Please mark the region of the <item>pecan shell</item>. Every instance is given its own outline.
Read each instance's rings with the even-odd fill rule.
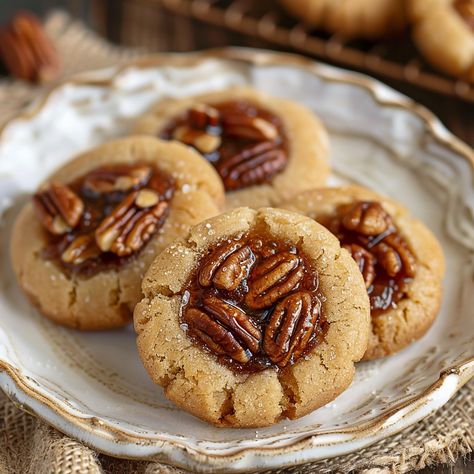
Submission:
[[[169,203],[165,201],[160,201],[159,197],[153,190],[147,189],[143,189],[131,193],[113,210],[111,214],[104,219],[95,231],[95,236],[97,244],[102,251],[110,251],[121,257],[130,255],[142,248],[149,239],[166,216],[169,209]]]
[[[244,301],[248,307],[252,309],[262,309],[270,306],[281,298],[297,288],[304,275],[304,269],[300,258],[289,252],[280,252],[269,257],[261,262],[253,269],[249,282],[249,289]]]
[[[200,285],[204,287],[209,287],[212,283],[217,288],[229,291],[237,289],[242,282],[247,278],[256,258],[250,247],[239,242],[227,242],[219,247],[207,257],[204,261],[198,276]]]
[[[81,218],[84,210],[84,203],[76,193],[67,186],[56,182],[51,182],[45,187],[33,196],[34,207],[37,215],[42,224],[47,230],[53,234],[59,235],[64,234],[70,231],[79,224]]]
[[[287,159],[286,153],[273,142],[269,141],[262,141],[248,146],[237,153],[217,163],[216,167],[224,183],[227,190],[235,190],[255,184],[262,183],[269,180],[286,167]]]
[[[261,333],[248,316],[240,309],[214,296],[210,295],[203,299],[202,308],[189,308],[185,310],[183,321],[188,325],[188,332],[199,339],[218,354],[226,355],[239,362],[244,363],[249,362],[251,355],[258,351],[262,337]]]
[[[295,361],[299,358],[304,351],[314,331],[319,315],[319,304],[313,304],[310,293],[303,291],[298,291],[288,296],[277,304],[271,316],[265,331],[263,343],[263,348],[265,352],[269,357],[271,361],[281,367],[285,367],[291,359]]]

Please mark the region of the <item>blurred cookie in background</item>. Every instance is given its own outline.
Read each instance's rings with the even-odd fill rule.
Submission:
[[[330,170],[328,158],[329,150],[329,140],[325,127],[312,111],[300,104],[283,98],[271,96],[250,87],[235,87],[192,97],[163,99],[137,121],[133,133],[157,136],[162,139],[179,141],[198,151],[216,169],[226,190],[226,209],[243,206],[256,207],[275,205],[297,193],[318,186],[325,186]]]
[[[407,4],[409,17],[413,23],[412,31],[413,39],[418,48],[430,64],[448,74],[470,82],[474,82],[474,0],[409,0]]]
[[[394,34],[404,29],[406,22],[404,2],[396,0],[279,0],[285,9],[294,16],[310,27],[316,28],[351,39],[357,38],[374,39]]]

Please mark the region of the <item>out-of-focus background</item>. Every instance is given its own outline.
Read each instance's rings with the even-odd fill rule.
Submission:
[[[100,35],[117,44],[142,48],[146,51],[187,51],[229,45],[261,47],[301,53],[340,66],[370,74],[380,79],[433,110],[452,131],[470,144],[474,145],[474,87],[463,81],[451,78],[429,66],[413,45],[408,31],[384,40],[372,41],[359,40],[347,41],[336,35],[330,35],[313,30],[290,16],[273,0],[55,0],[17,0],[0,2],[0,23],[5,23],[17,10],[28,9],[43,17],[54,9],[63,9],[81,20]]]

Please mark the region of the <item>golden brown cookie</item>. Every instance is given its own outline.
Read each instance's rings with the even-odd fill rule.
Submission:
[[[275,204],[302,190],[325,185],[329,173],[328,156],[328,138],[324,127],[314,115],[304,107],[291,101],[269,96],[250,88],[237,87],[231,89],[188,98],[163,100],[137,122],[134,131],[181,141],[197,149],[214,165],[226,188],[226,205],[228,209],[240,206],[258,207]]]
[[[330,33],[337,34],[346,38],[361,38],[374,39],[386,36],[401,31],[406,24],[404,2],[400,0],[280,0],[281,4],[292,14],[310,27],[322,29]]]
[[[253,427],[270,425],[284,418],[298,418],[331,401],[350,385],[354,372],[354,363],[362,357],[366,349],[370,322],[368,298],[363,279],[354,261],[333,235],[313,220],[295,213],[271,208],[258,209],[238,208],[210,219],[192,228],[187,236],[174,242],[157,257],[144,278],[142,287],[145,297],[136,307],[134,317],[139,352],[146,369],[154,382],[162,386],[167,397],[189,412],[218,426]]]
[[[191,226],[210,216],[217,214],[223,202],[223,191],[221,183],[213,168],[195,152],[178,143],[164,142],[154,138],[137,136],[104,144],[75,158],[57,171],[44,183],[18,216],[12,235],[11,250],[13,265],[20,286],[35,306],[48,318],[63,325],[84,330],[98,330],[122,326],[130,322],[134,306],[142,297],[140,287],[142,278],[153,258],[175,238],[186,234]]]
[[[371,302],[372,330],[364,360],[380,358],[397,352],[423,336],[432,324],[438,312],[442,295],[442,281],[445,269],[444,255],[438,242],[431,232],[418,220],[412,217],[407,210],[393,200],[361,187],[349,187],[317,189],[300,194],[282,207],[299,212],[320,222],[335,234],[357,262],[364,278]]]
[[[410,18],[413,23],[413,38],[418,48],[429,62],[435,67],[451,75],[465,80],[469,82],[474,82],[474,0],[408,0],[408,10]]]

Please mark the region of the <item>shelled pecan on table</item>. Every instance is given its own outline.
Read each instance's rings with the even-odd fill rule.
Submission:
[[[52,81],[58,77],[60,70],[60,63],[59,56],[51,40],[47,35],[41,23],[33,14],[26,12],[21,12],[15,15],[7,25],[0,28],[0,62],[12,76],[31,82],[42,83]]]

